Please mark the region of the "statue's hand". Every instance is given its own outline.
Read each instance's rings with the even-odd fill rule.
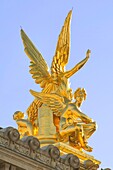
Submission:
[[[62,125],[62,129],[64,130],[65,129],[69,126],[66,122],[65,124]]]
[[[86,58],[89,58],[91,53],[91,50],[88,49],[86,53]]]
[[[88,119],[84,118],[81,120],[87,124],[92,122],[92,119],[88,118],[86,118]]]
[[[87,124],[90,122],[86,119],[82,119],[83,122]]]

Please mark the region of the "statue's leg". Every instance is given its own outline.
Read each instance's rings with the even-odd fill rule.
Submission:
[[[78,132],[78,138],[80,143],[82,147],[85,147],[85,144],[83,138],[83,133],[81,127],[79,127],[77,128]]]
[[[79,129],[78,138],[82,148],[87,151],[91,152],[92,150],[92,148],[91,147],[87,145],[87,143],[85,139],[85,137],[83,133],[83,127],[82,126],[77,128]]]
[[[70,146],[71,146],[77,149],[81,150],[82,149],[81,144],[79,140],[80,127],[79,129],[79,127],[75,127],[74,126],[73,131],[72,130],[69,136],[69,142]]]
[[[69,143],[71,146],[80,150],[83,148],[84,150],[91,151],[92,149],[92,148],[86,145],[86,143],[83,131],[83,127],[80,125],[78,126],[77,126],[74,128],[72,129],[75,131],[70,130],[69,139]]]
[[[56,132],[58,133],[60,129],[60,117],[55,115],[54,113],[53,116],[53,122],[56,128]]]

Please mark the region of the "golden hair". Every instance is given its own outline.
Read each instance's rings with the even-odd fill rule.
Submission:
[[[84,101],[86,98],[87,94],[85,89],[83,88],[78,88],[74,93],[74,99],[77,99],[75,98],[80,96],[80,93],[83,93],[84,97]]]

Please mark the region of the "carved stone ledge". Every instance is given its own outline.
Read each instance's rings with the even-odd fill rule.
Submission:
[[[20,135],[17,129],[16,129],[12,127],[6,127],[8,128],[0,129],[0,133],[3,133],[3,136],[14,142],[18,141],[20,137]]]
[[[25,136],[27,137],[23,137],[21,140],[22,142],[28,145],[30,149],[34,151],[40,148],[40,143],[38,139],[32,136]]]
[[[40,148],[40,143],[38,139],[32,136],[29,136],[22,138],[20,141],[19,136],[20,138],[18,131],[12,127],[7,127],[9,128],[1,129],[0,130],[0,145],[1,151],[0,149],[1,155],[2,155],[5,154],[5,156],[3,156],[8,158],[6,160],[10,162],[14,162],[14,166],[15,164],[17,167],[17,159],[18,161],[18,167],[19,165],[23,169],[21,161],[23,160],[23,164],[27,164],[26,166],[24,165],[24,168],[24,169],[29,170],[28,168],[25,168],[27,166],[27,167],[31,166],[30,169],[31,170],[37,169],[36,168],[36,165],[40,164],[40,165],[37,170],[42,168],[43,166],[42,170],[47,169],[44,167],[48,167],[48,170],[50,169],[61,170],[71,170],[75,169],[75,165],[76,163],[78,169],[79,164],[77,164],[76,159],[79,163],[79,159],[77,159],[77,156],[75,161],[75,156],[72,154],[69,155],[69,154],[63,157],[60,157],[60,151],[56,146],[52,145],[50,145]],[[9,158],[8,154],[13,155],[9,160]],[[24,156],[25,159],[26,157],[26,162],[22,157]],[[35,167],[35,168],[31,168],[32,166]],[[0,158],[1,160],[2,156],[1,156]],[[33,160],[34,162],[33,164],[32,162]],[[31,165],[28,166],[28,163],[29,164]],[[29,160],[30,158],[30,162],[28,160]],[[8,148],[8,152],[7,150]]]
[[[80,161],[78,157],[72,154],[66,154],[68,155],[63,155],[61,158],[63,159],[65,164],[72,167],[73,168],[77,170],[79,170],[80,165]]]
[[[75,150],[63,143],[58,143],[54,145],[50,145],[40,148],[40,143],[38,139],[32,136],[27,136],[23,138],[20,141],[19,137],[20,137],[18,130],[12,127],[8,127],[4,129],[0,128],[0,168],[9,164],[3,164],[6,163],[12,163],[11,167],[10,165],[10,170],[37,170],[88,170],[97,170],[99,167],[100,162],[89,155],[84,153],[84,154]],[[100,169],[103,170],[111,170],[108,168],[104,169]],[[64,154],[63,156],[60,156],[60,149],[61,151],[61,155]],[[83,162],[80,162],[80,161],[82,157]],[[0,169],[0,170],[4,170],[5,169]],[[17,165],[17,169],[16,168]]]
[[[97,170],[99,167],[99,165],[94,163],[94,162],[90,160],[86,160],[85,162],[84,160],[84,165],[85,169],[90,170]]]
[[[103,170],[112,170],[108,168],[104,168],[106,169],[100,169]]]
[[[59,160],[57,159],[60,158],[60,152],[58,148],[56,146],[52,145],[49,145],[41,148],[42,152],[43,153],[44,153],[51,158],[55,160]]]

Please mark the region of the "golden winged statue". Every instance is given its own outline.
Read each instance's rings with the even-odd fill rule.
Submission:
[[[55,53],[53,59],[51,67],[51,72],[48,72],[49,68],[47,64],[41,54],[36,48],[23,30],[22,28],[21,31],[21,35],[23,42],[24,46],[24,50],[30,60],[30,74],[31,72],[33,78],[37,84],[40,84],[41,89],[42,87],[42,92],[47,94],[54,93],[59,95],[65,97],[70,100],[72,99],[72,91],[70,87],[69,80],[70,77],[83,67],[84,64],[88,61],[90,54],[90,50],[87,50],[86,55],[86,57],[80,62],[74,66],[71,70],[67,71],[65,71],[65,67],[67,64],[69,59],[70,49],[70,25],[72,13],[72,9],[68,14],[66,18],[63,26],[59,35]],[[32,124],[36,124],[38,109],[41,105],[42,101],[35,99],[28,108],[27,111],[28,116],[29,120]]]
[[[41,92],[37,92],[32,90],[30,90],[31,94],[39,100],[44,104],[51,108],[52,112],[58,116],[60,116],[60,122],[61,126],[59,126],[59,128],[57,132],[57,140],[61,141],[62,142],[69,142],[70,145],[78,149],[80,149],[82,148],[87,151],[91,152],[92,150],[92,148],[91,147],[87,145],[87,139],[93,134],[96,129],[96,123],[90,118],[85,114],[81,112],[79,108],[86,97],[86,93],[85,89],[79,88],[75,91],[74,96],[75,102],[70,101],[65,99],[65,97],[60,96],[57,94],[49,94]]]

